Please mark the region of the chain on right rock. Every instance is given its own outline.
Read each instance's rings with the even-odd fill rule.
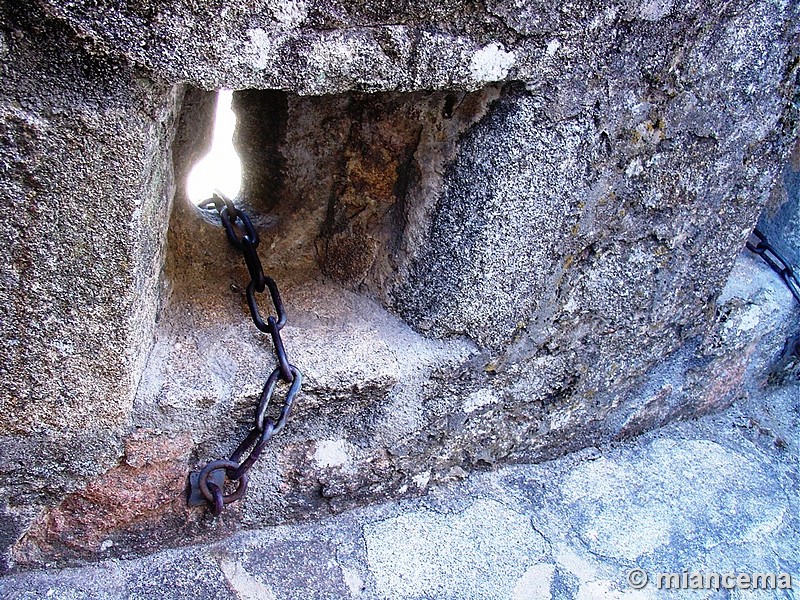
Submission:
[[[789,289],[799,304],[800,302],[800,283],[798,280],[793,267],[785,257],[770,244],[764,233],[757,229],[754,229],[753,234],[759,241],[755,244],[749,241],[746,244],[747,248],[751,251],[759,255],[781,278]]]

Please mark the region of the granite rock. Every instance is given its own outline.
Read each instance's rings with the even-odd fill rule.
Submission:
[[[467,597],[524,600],[615,598],[645,599],[703,595],[714,599],[732,596],[773,598],[784,590],[699,590],[658,589],[658,573],[789,573],[796,588],[800,524],[796,491],[798,435],[797,401],[799,389],[796,385],[754,394],[721,413],[686,422],[678,422],[623,443],[605,444],[543,464],[506,466],[489,473],[473,474],[466,482],[433,488],[426,497],[378,504],[314,522],[242,532],[223,541],[161,551],[150,556],[129,560],[109,559],[81,567],[42,569],[0,577],[0,594],[10,599],[137,598],[309,599],[358,598],[365,600]],[[635,568],[643,569],[650,581],[643,589],[633,590],[626,576]],[[784,448],[773,444],[777,435],[788,442]],[[747,422],[762,422],[758,432]]]
[[[137,385],[151,344],[159,302],[158,282],[172,192],[169,160],[177,97],[173,87],[153,80],[116,58],[92,53],[76,40],[63,23],[41,21],[22,7],[4,3],[0,9],[3,42],[0,68],[4,82],[0,97],[0,202],[6,215],[0,225],[4,259],[0,268],[0,382],[0,437],[3,449],[0,465],[5,500],[3,513],[13,525],[2,527],[5,541],[16,540],[41,510],[115,465],[122,451],[122,435],[130,417]]]
[[[8,213],[2,224],[2,417],[0,542],[20,566],[135,554],[252,528],[342,512],[357,505],[409,496],[504,462],[539,461],[726,406],[749,388],[770,385],[786,337],[796,330],[797,312],[764,267],[733,266],[763,206],[798,199],[783,171],[796,131],[798,5],[792,3],[629,2],[434,4],[217,2],[198,10],[194,3],[40,2],[2,5],[0,199]],[[245,206],[262,235],[261,259],[281,289],[290,316],[284,335],[290,357],[307,377],[290,425],[265,451],[245,500],[217,520],[180,502],[180,471],[229,454],[248,431],[262,383],[275,366],[269,339],[251,326],[243,297],[248,272],[214,220],[187,203],[184,178],[209,144],[213,88],[234,87]],[[227,564],[224,577],[260,589],[236,564]],[[549,563],[531,567],[530,578],[555,573]],[[152,450],[131,451],[144,438]],[[759,285],[736,288],[742,276]]]

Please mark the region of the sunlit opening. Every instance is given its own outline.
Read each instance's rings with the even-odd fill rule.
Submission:
[[[187,195],[193,203],[198,204],[204,200],[210,198],[216,189],[231,198],[235,198],[241,189],[241,162],[234,149],[233,138],[236,122],[236,118],[232,108],[233,91],[221,89],[218,93],[211,149],[192,169],[187,180]]]

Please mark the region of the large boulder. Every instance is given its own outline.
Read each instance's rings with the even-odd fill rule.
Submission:
[[[796,130],[798,10],[796,3],[626,2],[439,4],[432,3],[218,2],[199,10],[195,3],[41,2],[3,5],[0,163],[6,257],[2,267],[2,397],[2,548],[19,565],[127,555],[230,531],[329,514],[363,503],[411,494],[499,462],[539,460],[725,406],[764,374],[798,316],[787,299],[776,300],[786,318],[764,321],[772,333],[753,330],[750,308],[760,301],[725,282],[761,210],[785,197],[783,170]],[[216,221],[187,202],[184,179],[209,144],[214,88],[233,87],[245,187],[240,200],[262,235],[261,260],[280,286],[290,319],[284,331],[289,357],[306,375],[291,421],[253,470],[248,496],[218,519],[185,505],[183,490],[188,469],[230,454],[251,426],[259,389],[275,364],[269,340],[252,326],[242,296],[248,272]]]

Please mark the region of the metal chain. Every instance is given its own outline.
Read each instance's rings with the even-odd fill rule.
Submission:
[[[764,233],[757,229],[753,229],[753,234],[759,241],[754,244],[748,240],[746,247],[751,251],[759,255],[783,280],[799,304],[800,302],[800,284],[792,266],[786,258],[769,243]]]
[[[216,210],[231,244],[241,251],[250,276],[246,291],[247,303],[254,323],[258,329],[271,336],[277,359],[277,365],[268,378],[264,386],[256,409],[254,427],[227,460],[215,460],[208,463],[201,471],[190,474],[188,502],[190,506],[208,505],[215,516],[220,514],[224,506],[243,497],[248,485],[248,472],[260,456],[269,439],[280,432],[286,424],[293,402],[301,387],[302,375],[298,368],[289,363],[280,331],[286,325],[287,316],[275,281],[264,273],[257,251],[259,236],[248,216],[234,205],[230,198],[216,190],[214,196],[198,205],[201,209]],[[279,381],[290,384],[276,420],[267,416],[268,407]],[[269,316],[265,322],[259,311],[256,296],[268,289],[277,317]],[[234,491],[225,494],[226,483],[235,485]]]

